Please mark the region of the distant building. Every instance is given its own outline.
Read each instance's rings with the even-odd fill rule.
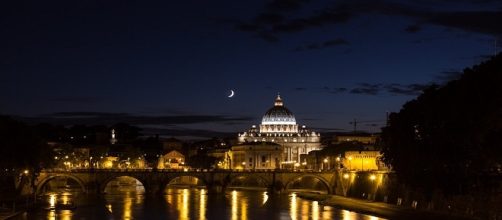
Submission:
[[[175,150],[173,150],[168,153],[159,157],[157,168],[160,169],[180,169],[184,167],[185,163],[185,156],[181,153]]]
[[[116,137],[116,133],[115,129],[111,129],[111,133],[110,137],[111,136],[110,140],[110,144],[112,144],[112,145],[117,143],[118,141]]]
[[[118,166],[119,158],[115,156],[105,156],[107,157],[102,157],[99,161],[97,165],[98,165],[98,168],[103,169],[107,169],[118,168]]]
[[[220,148],[216,149],[213,149],[207,152],[208,156],[214,157],[218,159],[218,161],[216,165],[216,168],[221,169],[232,169],[231,164],[232,159],[231,158],[231,151],[227,148]]]
[[[163,151],[165,152],[169,152],[173,150],[175,150],[179,152],[182,152],[183,150],[183,143],[182,141],[175,138],[169,138],[161,141],[162,143]]]
[[[360,133],[362,134],[336,134],[333,139],[332,144],[338,144],[346,142],[358,142],[365,145],[372,145],[376,144],[377,140],[378,140],[379,136],[375,134],[364,134]]]
[[[281,159],[282,168],[293,168],[295,164],[303,163],[301,155],[306,155],[311,151],[321,149],[320,134],[313,131],[308,130],[305,125],[300,127],[296,122],[295,116],[285,107],[280,96],[278,95],[274,102],[274,106],[267,111],[263,117],[261,123],[257,128],[254,124],[248,131],[238,134],[238,143],[243,145],[248,143],[265,142],[275,143],[282,146],[283,152]]]
[[[249,143],[232,146],[230,154],[231,168],[234,169],[277,169],[281,168],[281,164],[283,153],[283,147],[279,144],[268,142],[253,142]]]
[[[379,170],[384,169],[384,166],[380,159],[382,155],[381,155],[380,151],[346,151],[342,163],[344,168],[350,170],[364,171],[367,170]]]

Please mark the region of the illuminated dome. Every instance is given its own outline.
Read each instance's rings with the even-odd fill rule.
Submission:
[[[283,102],[280,96],[278,95],[276,99],[273,107],[268,110],[265,114],[262,119],[262,125],[296,125],[296,121],[294,116],[291,111],[290,112],[287,108],[283,106]]]

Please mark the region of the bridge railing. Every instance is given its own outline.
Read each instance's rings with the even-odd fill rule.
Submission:
[[[195,168],[173,169],[156,169],[152,168],[134,169],[122,169],[104,168],[100,169],[94,168],[89,169],[89,168],[66,169],[62,168],[53,168],[51,169],[45,169],[41,172],[47,172],[70,173],[81,173],[104,172],[158,172],[162,173],[167,172],[196,172],[200,173],[215,172],[223,173],[221,172],[236,173],[255,173],[257,172],[262,173],[266,172],[275,173],[290,173],[294,172],[301,173],[330,173],[334,171],[311,170],[297,169],[293,170],[289,169],[199,169]]]

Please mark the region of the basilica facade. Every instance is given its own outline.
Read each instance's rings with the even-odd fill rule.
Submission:
[[[282,155],[281,167],[286,168],[297,166],[305,162],[304,155],[307,155],[311,151],[321,149],[320,134],[307,129],[305,125],[299,126],[296,121],[295,117],[291,111],[285,107],[283,101],[278,94],[273,106],[265,113],[259,126],[253,125],[248,131],[238,134],[238,143],[243,144],[254,142],[263,142],[272,143],[280,145],[283,150]]]

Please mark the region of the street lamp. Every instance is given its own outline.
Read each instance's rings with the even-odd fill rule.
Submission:
[[[328,171],[329,170],[329,166],[328,162],[329,162],[328,158],[326,158],[323,160],[324,164],[327,164],[323,166],[325,166],[325,170],[327,166]]]
[[[343,176],[344,179],[348,179],[349,178],[349,174],[347,173],[346,172]]]
[[[352,170],[351,164],[352,158],[353,160],[352,156],[350,156],[348,157],[349,163],[349,169]]]
[[[372,174],[371,174],[369,178],[372,182],[373,181],[376,179],[376,175]]]

